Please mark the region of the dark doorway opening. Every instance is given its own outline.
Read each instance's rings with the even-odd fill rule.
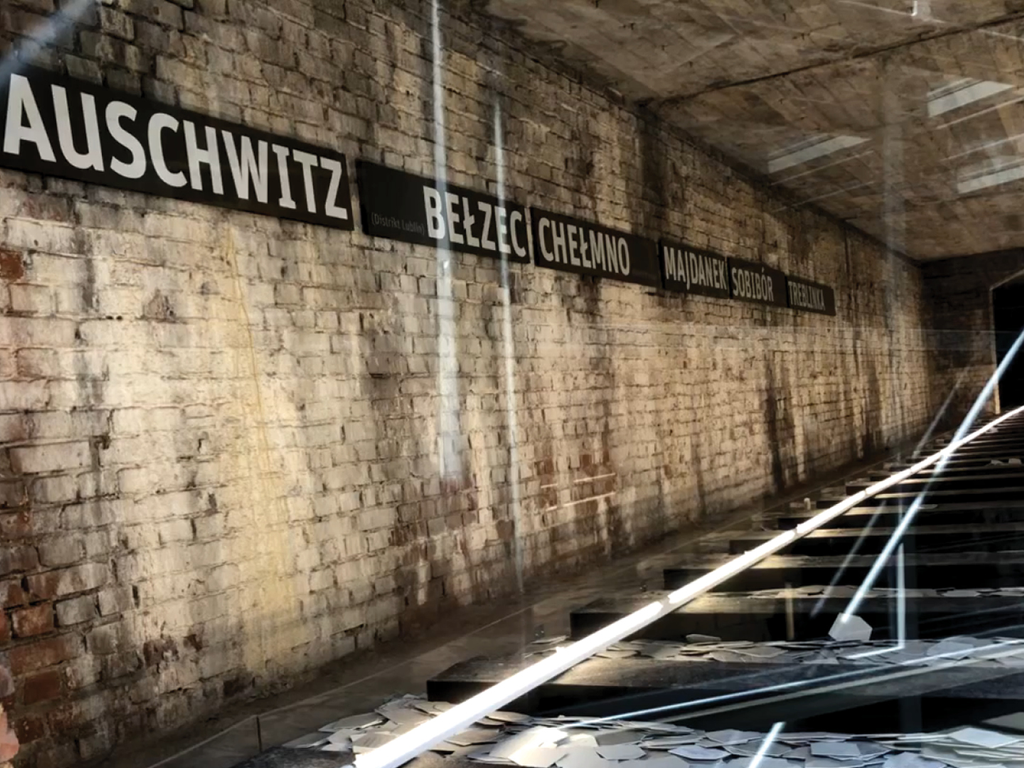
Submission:
[[[1024,283],[1015,282],[993,289],[993,312],[997,360],[997,364],[1002,363],[1006,355],[1024,328]],[[999,384],[1000,404],[1002,412],[1024,405],[1024,351],[1018,353],[1004,373]]]

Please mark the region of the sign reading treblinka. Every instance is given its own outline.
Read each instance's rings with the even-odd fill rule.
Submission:
[[[732,297],[741,300],[783,307],[788,307],[785,287],[786,278],[783,272],[759,263],[729,258],[729,268]]]
[[[708,251],[662,240],[660,246],[662,265],[662,274],[665,288],[669,290],[722,298],[728,298],[730,294],[728,263],[726,258]]]
[[[832,316],[836,315],[835,297],[833,289],[825,285],[787,276],[787,285],[789,300],[789,306],[794,309],[812,312]]]
[[[581,274],[603,277],[659,288],[661,283],[656,244],[652,241],[624,232],[552,213],[536,208],[531,208],[533,232],[534,263],[539,266]]]
[[[353,229],[346,161],[343,154],[185,110],[172,108],[31,68],[21,68],[0,78],[0,166],[329,226],[344,229]]]
[[[513,261],[529,263],[529,245],[525,207],[485,194],[449,184],[442,189],[436,180],[412,174],[364,161],[357,161],[357,174],[364,231],[371,235],[418,244],[446,247],[457,251],[500,258],[506,256]]]

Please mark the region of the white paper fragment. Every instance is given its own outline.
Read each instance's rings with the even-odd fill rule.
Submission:
[[[498,741],[500,734],[499,730],[492,728],[476,727],[472,727],[448,738],[451,743],[461,746],[467,746]]]
[[[318,729],[322,732],[333,732],[344,729],[360,729],[370,727],[384,722],[384,718],[377,713],[373,712],[351,716],[339,719],[325,725]]]
[[[697,633],[685,635],[686,642],[691,643],[717,643],[721,642],[721,638]]]
[[[541,747],[537,746],[517,751],[511,758],[512,762],[525,768],[548,768],[553,765],[566,754],[566,750],[558,747]]]
[[[872,628],[865,620],[858,616],[841,613],[837,617],[829,633],[830,637],[839,641],[853,640],[863,642],[871,639]]]
[[[283,744],[284,747],[293,748],[308,748],[317,747],[327,743],[329,739],[320,732],[314,732],[316,733],[306,734]]]
[[[598,754],[603,758],[610,760],[637,760],[643,758],[646,754],[642,748],[634,744],[614,744],[612,745],[602,745],[597,748]]]
[[[725,729],[706,733],[706,738],[719,744],[725,745],[742,744],[750,741],[754,739],[763,739],[765,735],[757,732],[742,731],[731,729]]]
[[[970,727],[951,732],[947,735],[952,739],[964,743],[992,749],[1003,747],[1024,741],[1021,737],[1014,736],[977,728]]]
[[[555,728],[541,727],[532,727],[501,742],[491,749],[490,753],[492,757],[502,758],[514,761],[517,752],[543,746],[553,746],[567,736],[566,732]]]
[[[352,739],[355,754],[364,753],[385,745],[395,738],[392,734],[378,732],[376,733],[367,733],[357,736]]]
[[[596,749],[576,748],[570,748],[558,761],[559,768],[612,768],[613,764],[598,755]]]
[[[620,744],[635,744],[641,739],[641,735],[634,730],[620,729],[605,731],[595,734],[595,740],[599,746],[608,746]]]
[[[861,754],[856,743],[843,741],[839,742],[825,741],[827,742],[816,742],[811,745],[811,755],[818,756],[836,758],[859,758]]]
[[[676,755],[689,760],[704,761],[710,761],[728,758],[730,754],[723,749],[712,749],[703,747],[696,745],[685,745],[680,747],[670,750],[671,754]]]

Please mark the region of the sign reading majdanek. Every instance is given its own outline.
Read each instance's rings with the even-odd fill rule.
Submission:
[[[664,285],[667,290],[729,299],[730,289],[727,259],[715,253],[662,240],[660,244],[663,272]]]
[[[733,298],[741,300],[783,307],[787,307],[786,286],[786,277],[783,272],[759,263],[730,258],[729,263],[730,278]]]
[[[655,242],[631,234],[552,213],[536,208],[531,208],[533,232],[534,263],[539,266],[581,274],[603,277],[654,287],[662,287]]]
[[[832,316],[836,315],[835,297],[833,289],[824,285],[805,280],[787,276],[787,284],[789,299],[789,306],[794,309],[812,312]]]
[[[22,68],[0,78],[0,166],[340,228],[353,229],[346,161],[342,154],[189,111],[168,107],[32,68]]]
[[[377,164],[359,160],[356,164],[364,232],[368,234],[417,244],[446,247],[456,251],[499,258],[506,256],[513,261],[529,263],[529,247],[525,207],[489,195],[452,185],[440,186],[436,180],[385,167]]]

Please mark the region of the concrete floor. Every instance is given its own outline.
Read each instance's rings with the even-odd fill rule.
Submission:
[[[518,599],[513,597],[496,604],[468,607],[453,614],[427,636],[388,643],[371,652],[358,652],[320,670],[314,679],[282,693],[229,707],[194,725],[143,744],[120,749],[100,764],[105,768],[231,768],[270,748],[309,732],[334,719],[371,710],[395,695],[424,693],[426,680],[456,663],[475,656],[511,654],[541,636],[567,635],[569,610],[614,590],[661,588],[662,569],[684,553],[710,550],[700,541],[715,532],[758,525],[758,516],[877,464],[884,457],[876,457],[789,492],[785,496],[723,516],[698,530],[672,536],[653,548],[615,560],[609,567],[595,568],[578,577],[536,589]]]

